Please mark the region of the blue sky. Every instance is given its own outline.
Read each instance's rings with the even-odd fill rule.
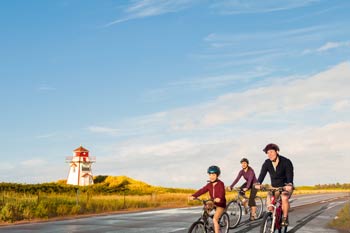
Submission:
[[[295,166],[295,184],[300,185],[312,185],[321,183],[350,182],[348,174],[349,165],[350,107],[350,30],[349,1],[304,0],[268,1],[236,0],[211,1],[187,0],[80,1],[56,1],[2,1],[0,9],[0,95],[1,99],[0,132],[1,150],[0,181],[30,183],[54,181],[67,178],[68,166],[64,161],[80,145],[86,147],[97,160],[93,167],[94,175],[126,175],[155,185],[196,188],[206,182],[206,167],[215,163],[223,169],[222,180],[229,185],[240,169],[239,159],[248,157],[257,174],[266,156],[261,149],[269,142],[280,144],[282,154],[290,158]]]

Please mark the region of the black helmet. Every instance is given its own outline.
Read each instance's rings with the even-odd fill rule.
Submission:
[[[212,166],[211,166],[207,169],[207,173],[210,174],[214,173],[218,175],[216,176],[219,176],[221,172],[219,167],[214,165]]]
[[[267,145],[266,145],[264,149],[263,150],[266,154],[268,150],[275,150],[277,153],[279,150],[279,149],[278,145],[271,143]]]
[[[249,164],[249,160],[246,158],[242,158],[240,161],[240,163],[247,162],[245,163]]]

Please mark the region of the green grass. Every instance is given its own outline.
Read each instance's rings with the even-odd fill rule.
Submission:
[[[350,230],[350,203],[347,203],[338,213],[335,219],[334,219],[327,225],[329,226],[336,229],[341,230]]]

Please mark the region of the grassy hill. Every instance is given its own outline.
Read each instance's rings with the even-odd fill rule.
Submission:
[[[188,205],[188,196],[195,191],[190,189],[170,188],[153,186],[141,181],[136,180],[125,176],[96,176],[94,179],[95,184],[88,186],[81,186],[67,185],[65,180],[61,180],[57,182],[36,184],[0,183],[0,222],[6,222],[29,221],[35,219],[44,219],[89,214],[95,214],[125,210],[149,208],[158,208],[183,207]]]

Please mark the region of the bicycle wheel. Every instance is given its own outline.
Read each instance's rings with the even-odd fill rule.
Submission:
[[[228,233],[229,229],[229,223],[230,225],[229,216],[227,213],[223,213],[223,215],[221,217],[219,222],[220,226],[220,233]]]
[[[257,196],[255,197],[256,209],[256,215],[258,219],[262,217],[263,213],[263,207],[264,207],[263,203],[263,199],[261,197]]]
[[[229,222],[230,220],[229,228],[231,229],[236,227],[240,222],[242,215],[242,211],[241,207],[237,201],[232,201],[230,202],[229,202],[226,208],[226,212],[229,216]]]
[[[280,233],[287,233],[287,226],[283,227],[277,231]]]
[[[266,212],[264,215],[261,225],[260,229],[260,233],[270,233],[274,232],[274,226],[272,226],[272,213],[270,212]]]
[[[207,232],[203,222],[199,221],[195,222],[190,226],[190,227],[188,231],[188,233],[205,233]]]

